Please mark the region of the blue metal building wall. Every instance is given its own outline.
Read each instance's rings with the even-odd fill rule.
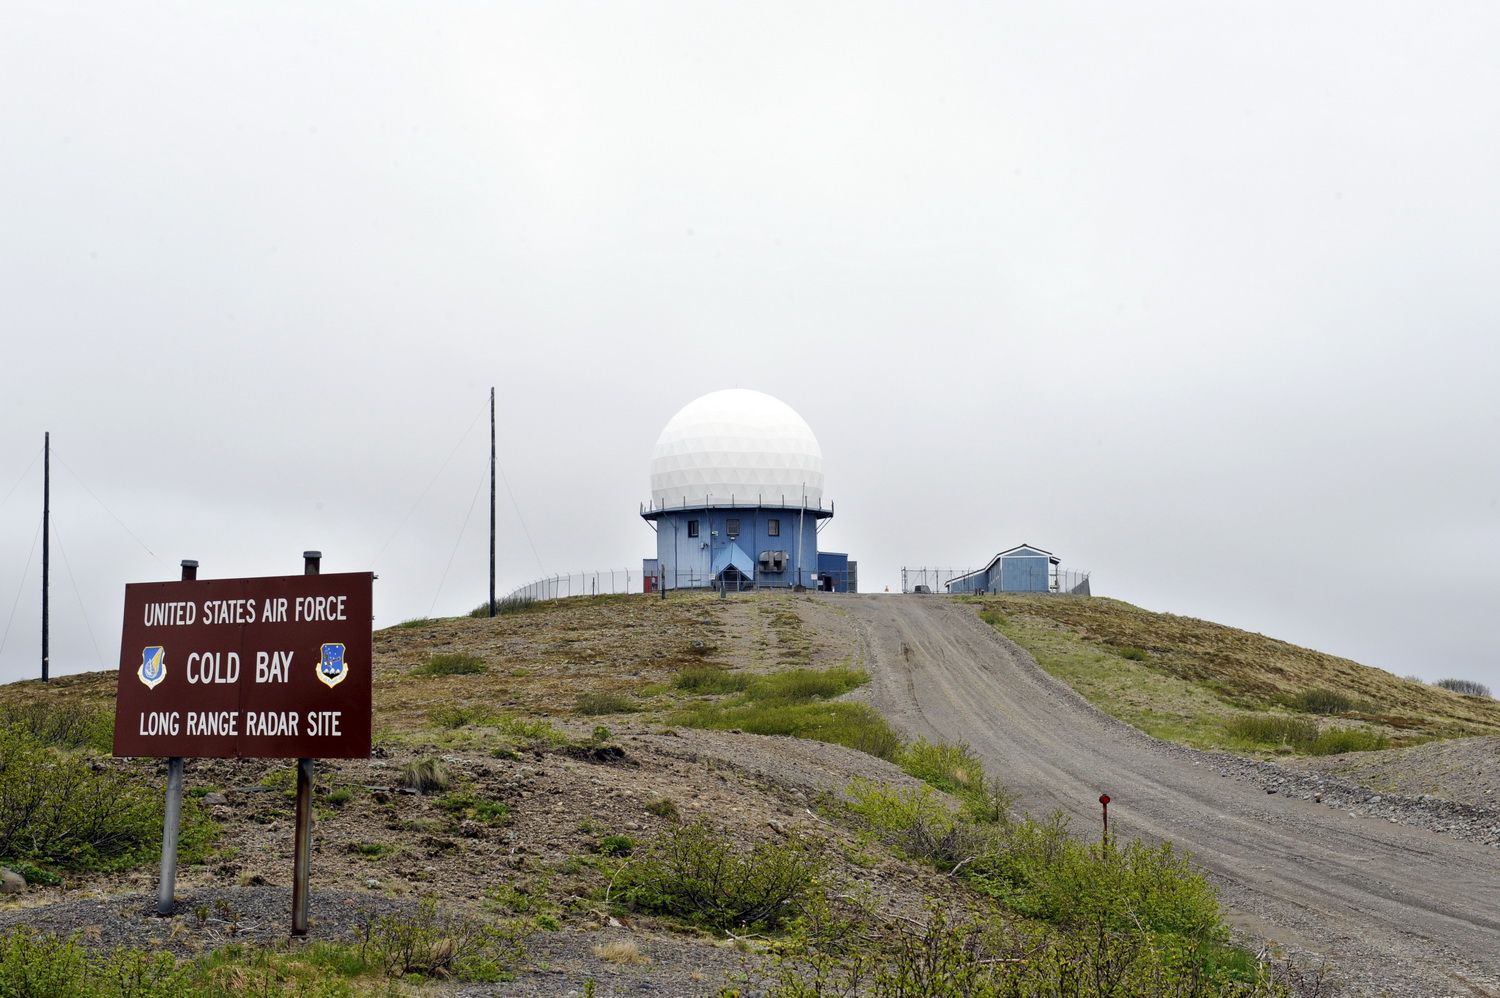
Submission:
[[[1049,560],[1044,556],[1036,556],[1017,553],[1000,559],[1000,583],[999,590],[1005,592],[1045,592],[1049,590],[1050,581],[1049,572]]]
[[[816,586],[816,570],[818,566],[817,519],[811,515],[802,516],[797,509],[750,507],[731,508],[687,509],[664,514],[657,520],[657,552],[666,577],[666,588],[704,587],[713,584],[715,562],[723,563],[732,544],[737,544],[752,563],[747,574],[758,586],[769,587],[797,585],[798,527],[802,528],[803,585]],[[769,550],[786,551],[785,570],[779,573],[762,571],[758,562],[761,552]],[[728,537],[727,524],[730,519],[739,520],[739,532],[736,538]],[[698,537],[688,537],[689,521],[698,521]],[[779,521],[779,536],[770,535],[769,528],[771,520]]]
[[[815,588],[822,589],[829,586],[829,591],[840,592],[848,592],[849,561],[847,553],[822,552],[817,555],[818,579],[809,585]]]

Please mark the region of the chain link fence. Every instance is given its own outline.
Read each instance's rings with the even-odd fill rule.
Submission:
[[[566,574],[557,574],[539,579],[517,588],[507,595],[503,600],[544,600],[575,596],[642,592],[644,587],[642,572],[638,569],[614,569]]]
[[[901,592],[906,593],[947,593],[949,583],[955,579],[973,573],[975,569],[935,568],[911,568],[903,566]],[[1090,572],[1055,569],[1049,574],[1049,592],[1078,595],[1091,595],[1090,584]]]
[[[676,580],[656,574],[646,577],[639,569],[618,569],[547,576],[519,587],[503,597],[502,601],[529,600],[544,600],[576,596],[622,593],[660,592],[663,583],[669,589],[718,589],[723,585],[731,592],[770,588],[791,589],[795,582],[774,586],[759,584],[742,577],[721,581],[698,571],[684,570],[677,573]],[[820,574],[807,571],[803,583],[807,590],[849,588],[857,584],[854,571],[842,571]]]

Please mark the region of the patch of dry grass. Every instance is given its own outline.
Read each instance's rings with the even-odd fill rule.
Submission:
[[[594,945],[591,950],[594,956],[606,962],[629,965],[639,965],[651,963],[650,959],[640,952],[638,944],[633,939],[618,939]]]

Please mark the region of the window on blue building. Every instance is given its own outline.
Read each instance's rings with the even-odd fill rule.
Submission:
[[[737,519],[726,519],[726,534],[730,539],[737,538],[740,532],[740,521]]]
[[[767,522],[767,532],[768,536],[780,536],[780,526],[779,519],[769,519]]]
[[[699,537],[699,520],[689,520],[687,523],[687,533],[689,537]]]

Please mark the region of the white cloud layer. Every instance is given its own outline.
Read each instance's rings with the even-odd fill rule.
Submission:
[[[1255,4],[548,4],[18,3],[0,11],[0,569],[0,681],[37,674],[41,434],[54,434],[53,670],[114,668],[125,582],[176,578],[178,558],[200,559],[203,578],[298,572],[302,549],[323,549],[327,571],[376,570],[378,623],[466,610],[485,599],[486,392],[498,387],[500,419],[502,590],[550,572],[637,565],[654,540],[639,516],[655,438],[675,411],[709,390],[754,387],[791,404],[818,435],[836,516],[822,542],[857,559],[864,589],[898,588],[901,565],[969,566],[1024,540],[1094,573],[1095,593],[1252,629],[1427,680],[1460,675],[1500,688],[1500,661],[1483,624],[1500,595],[1500,482],[1495,441],[1500,414],[1500,184],[1500,11],[1490,5]]]

